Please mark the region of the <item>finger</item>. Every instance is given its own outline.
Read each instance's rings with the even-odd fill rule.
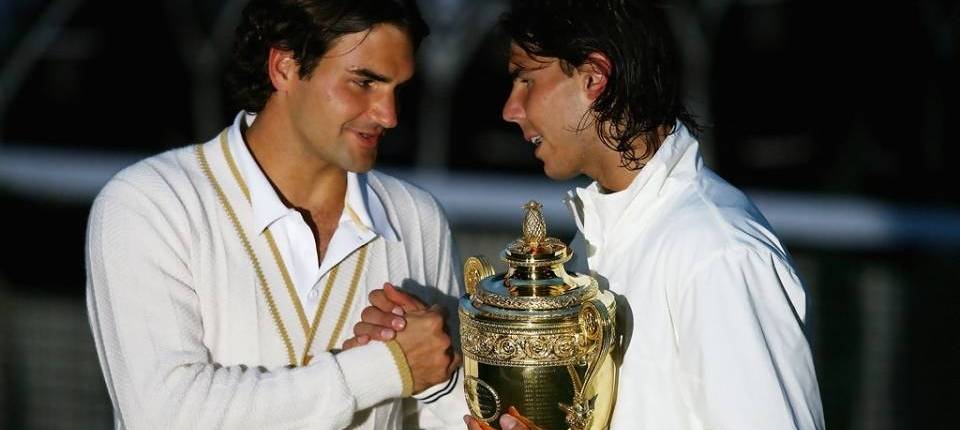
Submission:
[[[447,374],[450,375],[459,368],[462,363],[462,358],[461,354],[454,352],[453,354],[453,358],[450,363],[447,370]]]
[[[502,414],[499,421],[500,427],[504,430],[529,430],[527,426],[522,423],[516,418],[508,414]]]
[[[354,325],[354,333],[356,337],[366,336],[371,340],[388,341],[394,339],[396,332],[392,329],[379,326],[363,322],[360,322]]]
[[[402,317],[384,311],[374,306],[368,306],[361,312],[361,320],[364,322],[379,326],[385,328],[391,328],[397,331],[403,330],[406,325],[406,320]]]
[[[358,338],[357,337],[353,337],[344,341],[342,345],[341,350],[348,350],[357,346],[359,346]]]
[[[539,426],[536,425],[529,419],[520,414],[515,407],[511,406],[507,409],[507,413],[502,416],[501,419],[502,420],[504,416],[509,416],[515,419],[519,422],[522,427],[517,427],[517,429],[532,430],[541,430]]]
[[[399,316],[404,316],[404,308],[400,303],[396,303],[390,300],[384,289],[378,289],[371,292],[368,296],[370,303],[377,308],[386,313],[392,313]]]
[[[469,415],[464,415],[464,421],[467,425],[468,430],[495,430],[488,424],[482,421],[477,420],[473,418],[473,417]]]
[[[341,350],[346,350],[369,343],[369,337],[365,335],[361,336],[358,336],[350,338],[343,342]]]
[[[390,283],[385,283],[383,290],[390,301],[403,307],[404,311],[419,310],[426,309],[426,306],[422,301],[411,295],[398,289]]]

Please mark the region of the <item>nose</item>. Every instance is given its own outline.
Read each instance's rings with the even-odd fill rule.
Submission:
[[[515,86],[514,86],[504,105],[502,112],[502,117],[505,121],[510,122],[518,123],[525,118],[525,112],[521,100],[520,90]]]
[[[393,92],[386,94],[374,103],[372,111],[373,120],[379,125],[387,129],[396,127],[398,123],[396,108],[396,97]]]

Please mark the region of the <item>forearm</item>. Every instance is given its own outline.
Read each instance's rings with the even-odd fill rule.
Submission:
[[[377,343],[344,352],[337,356],[327,353],[316,355],[309,366],[294,368],[282,367],[266,368],[254,365],[223,366],[208,362],[203,352],[177,351],[138,351],[122,346],[132,344],[111,333],[100,332],[97,344],[106,380],[118,409],[119,418],[130,428],[301,428],[341,428],[349,424],[354,413],[388,398],[399,396],[400,387],[392,367],[392,359],[383,344]]]

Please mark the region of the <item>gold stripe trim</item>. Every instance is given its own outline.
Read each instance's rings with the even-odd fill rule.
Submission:
[[[293,302],[301,327],[305,334],[311,333],[310,331],[303,306],[296,291],[291,278],[272,234],[268,228],[265,232],[265,237],[275,261],[280,270],[287,291]]]
[[[328,351],[334,348],[348,316],[350,312],[351,306],[353,300],[364,268],[367,251],[367,245],[364,245],[361,249],[358,257],[356,267],[353,274],[347,296],[341,309],[337,322],[327,346]]]
[[[276,264],[280,271],[286,289],[293,302],[301,327],[305,335],[309,335],[310,330],[304,309],[295,288],[288,270],[284,262],[269,227],[265,232],[265,236]],[[248,202],[251,203],[251,198],[248,186],[246,184],[229,149],[228,141],[226,131],[220,135],[220,140],[221,148],[230,170]]]
[[[336,265],[330,270],[323,294],[317,308],[312,324],[307,322],[305,312],[281,254],[269,228],[263,232],[275,261],[281,273],[287,292],[293,303],[301,326],[307,338],[301,363],[304,367],[313,359],[310,353],[323,313],[336,280],[340,264]],[[277,309],[265,277],[259,263],[232,209],[227,202],[211,171],[208,175],[222,197],[236,229],[245,245],[258,273],[264,293],[271,309],[271,313],[287,348],[291,364],[295,366],[297,362],[291,341]],[[326,350],[332,350],[335,346],[348,316],[365,263],[367,248],[365,244],[360,250],[355,270],[351,279],[349,290]],[[250,192],[229,149],[226,130],[220,136],[221,149],[231,172],[248,202],[251,202]],[[345,206],[354,222],[360,227],[366,229],[355,212],[345,200]],[[202,159],[201,164],[206,166],[206,159],[200,146],[197,151]],[[205,172],[209,172],[209,166],[207,166]]]
[[[339,264],[330,269],[328,276],[327,281],[315,314],[311,328],[307,338],[307,341],[304,353],[305,361],[309,355],[315,337],[315,333],[319,325],[323,313],[334,285],[339,269]]]
[[[385,343],[392,355],[401,378],[402,386],[402,397],[410,397],[413,393],[413,379],[411,370],[399,343],[394,340],[391,340]]]
[[[292,342],[280,317],[279,311],[274,300],[261,266],[243,229],[235,212],[229,202],[222,188],[213,174],[204,153],[202,145],[196,145],[196,154],[202,170],[215,189],[221,204],[225,210],[248,255],[251,260],[270,311],[285,347],[290,365],[296,367],[297,361]],[[226,132],[220,134],[223,138]]]

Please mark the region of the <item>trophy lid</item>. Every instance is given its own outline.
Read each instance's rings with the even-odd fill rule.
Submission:
[[[522,236],[509,244],[501,253],[501,260],[508,264],[508,271],[504,274],[493,276],[493,270],[482,257],[471,257],[464,266],[467,291],[478,304],[487,304],[498,308],[529,311],[534,310],[555,310],[578,305],[596,294],[596,282],[588,276],[567,273],[563,265],[573,257],[572,250],[561,240],[547,236],[546,224],[541,210],[542,205],[534,200],[524,205],[525,211],[522,224]]]
[[[522,237],[515,240],[501,253],[501,259],[512,267],[518,266],[531,267],[552,266],[558,264],[563,264],[570,260],[572,253],[566,245],[558,239],[547,236],[546,224],[541,210],[543,206],[538,202],[532,200],[523,206],[525,210],[522,225]]]

